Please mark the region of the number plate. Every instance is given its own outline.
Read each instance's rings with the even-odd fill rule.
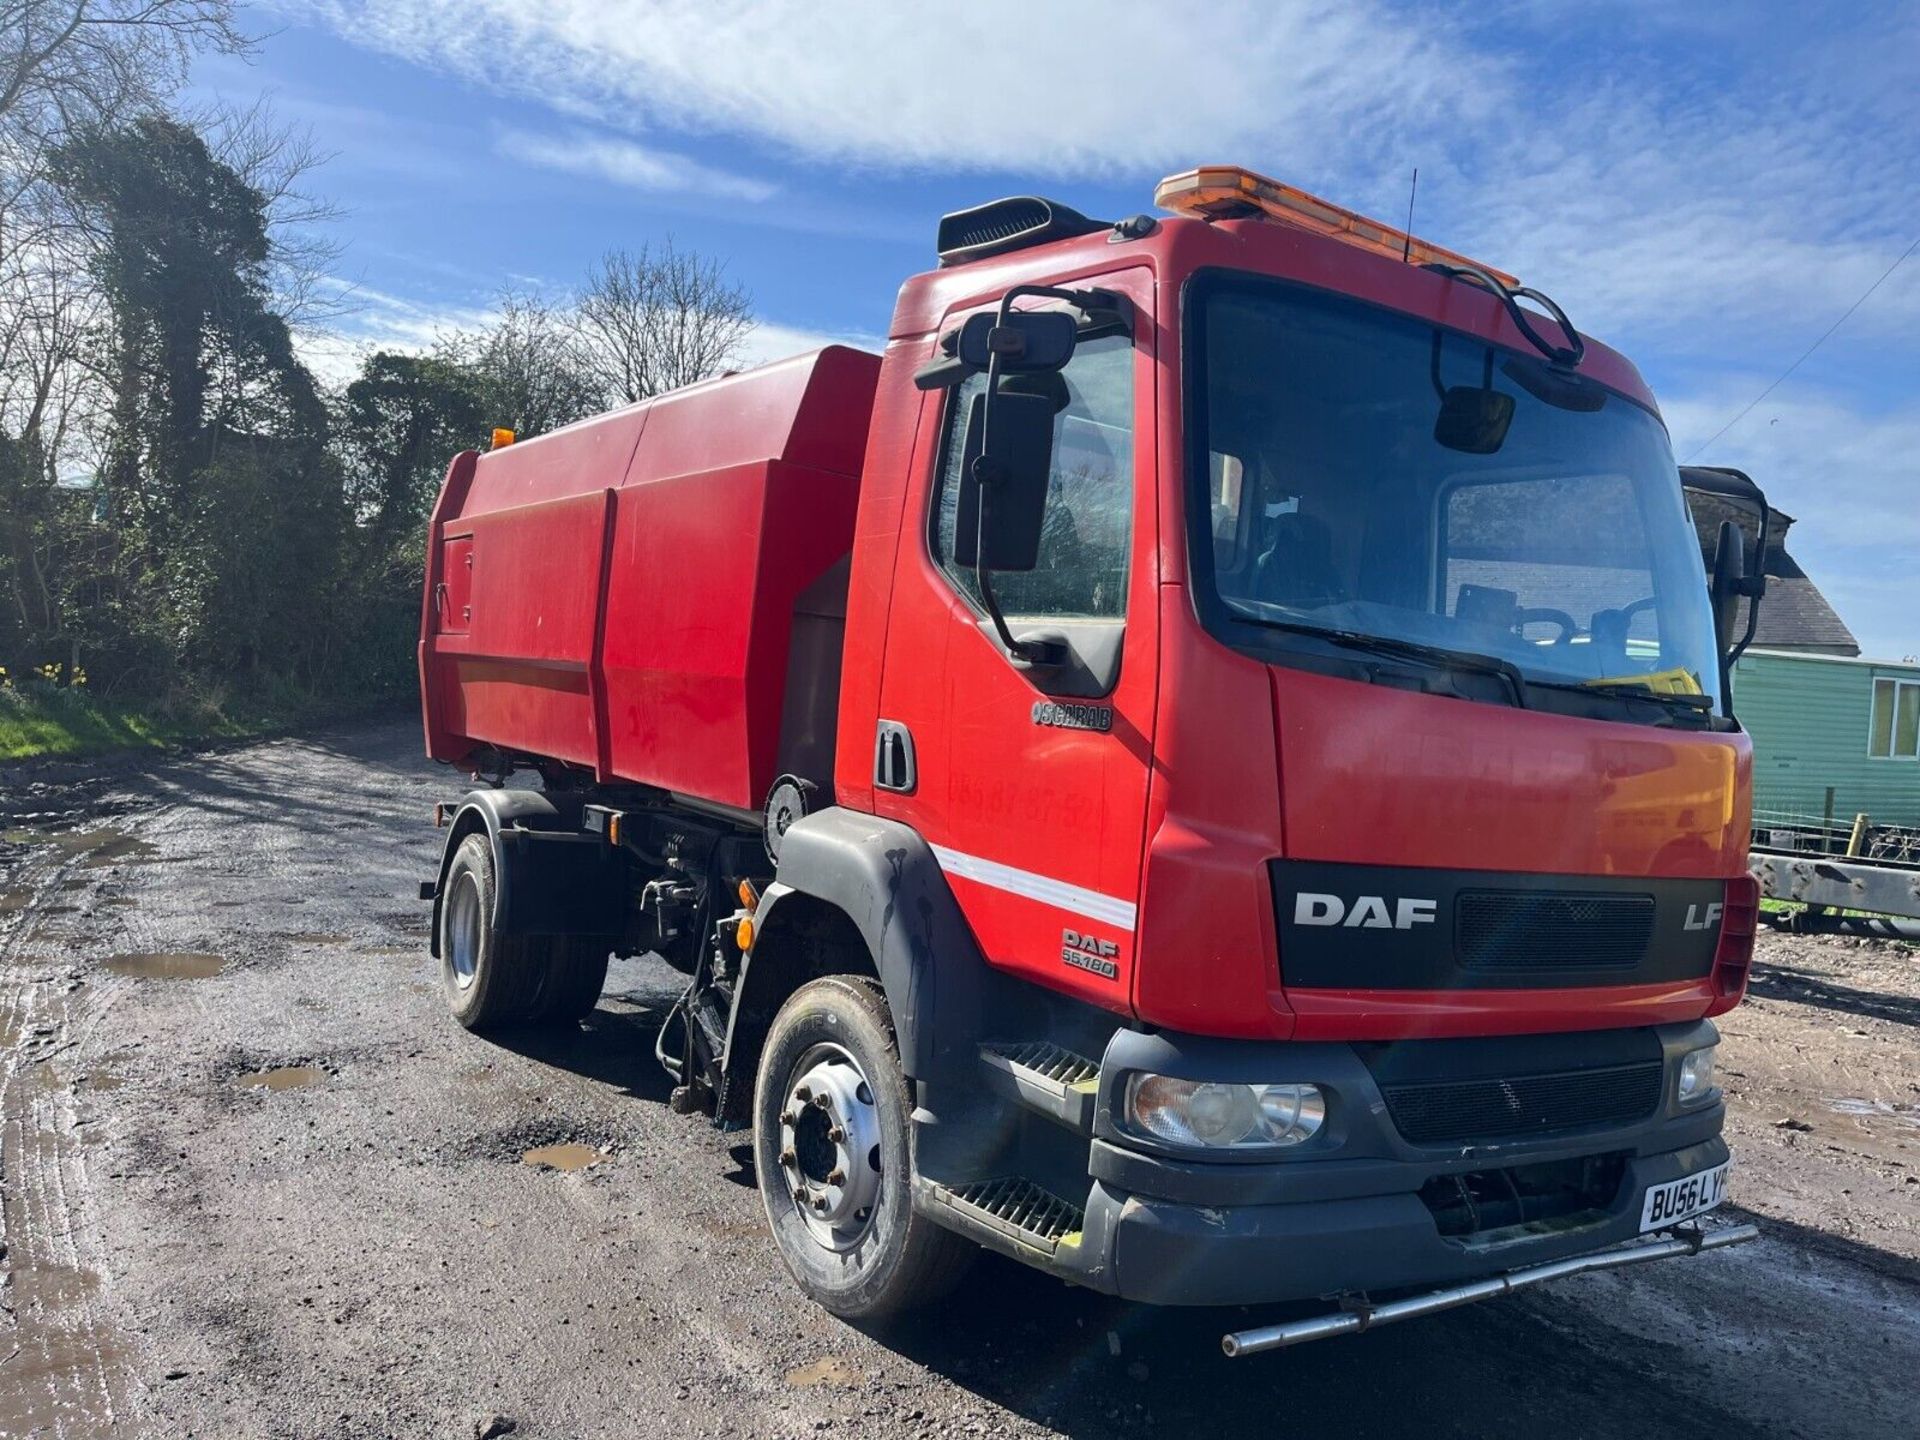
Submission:
[[[1716,1167],[1647,1189],[1644,1196],[1640,1232],[1665,1228],[1713,1209],[1727,1198],[1730,1161]]]

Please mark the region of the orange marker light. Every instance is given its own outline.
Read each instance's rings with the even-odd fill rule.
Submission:
[[[747,908],[754,908],[758,902],[758,897],[750,880],[742,879],[739,883],[737,892],[740,903]]]
[[[621,815],[616,813],[608,817],[606,832],[609,843],[617,846],[620,842],[621,830]]]
[[[1402,257],[1415,264],[1437,263],[1475,266],[1511,288],[1519,284],[1514,276],[1322,199],[1302,190],[1236,166],[1206,166],[1164,178],[1155,189],[1155,204],[1175,213],[1213,221],[1258,216],[1343,241],[1399,261]]]
[[[744,917],[737,924],[735,935],[736,943],[739,949],[744,952],[751,948],[754,937],[754,929],[752,919]]]
[[[500,427],[492,429],[490,449],[497,450],[512,445],[516,439],[516,432],[511,429]]]

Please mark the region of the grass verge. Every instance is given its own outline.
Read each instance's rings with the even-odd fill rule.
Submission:
[[[154,750],[199,742],[248,738],[282,731],[304,724],[368,712],[367,703],[302,699],[233,701],[190,696],[144,705],[124,705],[100,700],[85,692],[38,685],[0,686],[0,762],[46,757],[81,757],[131,750]]]

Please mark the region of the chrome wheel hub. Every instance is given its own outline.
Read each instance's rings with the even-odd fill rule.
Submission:
[[[880,1195],[881,1168],[880,1125],[871,1087],[854,1058],[837,1045],[821,1044],[804,1053],[791,1074],[779,1116],[779,1165],[785,1187],[813,1237],[826,1248],[842,1252],[858,1244],[871,1226]]]
[[[471,873],[462,872],[447,902],[446,954],[456,985],[463,990],[471,986],[476,973],[481,927],[480,899],[477,883]]]

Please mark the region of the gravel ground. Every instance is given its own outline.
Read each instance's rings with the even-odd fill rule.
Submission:
[[[651,1041],[677,977],[645,962],[617,962],[599,1011],[577,1031],[503,1045],[465,1034],[445,1015],[425,952],[426,909],[412,897],[437,854],[426,806],[458,785],[420,759],[416,728],[397,722],[159,762],[40,766],[0,775],[0,1270],[0,1436],[518,1436],[1258,1433],[1434,1436],[1869,1435],[1911,1433],[1920,1365],[1920,955],[1894,943],[1767,937],[1752,1001],[1724,1023],[1737,1198],[1764,1226],[1762,1242],[1704,1258],[1603,1275],[1283,1355],[1225,1361],[1218,1335],[1273,1313],[1148,1311],[1116,1304],[989,1258],[956,1301],[900,1330],[866,1334],[802,1303],[771,1252],[742,1138],[669,1113]]]

